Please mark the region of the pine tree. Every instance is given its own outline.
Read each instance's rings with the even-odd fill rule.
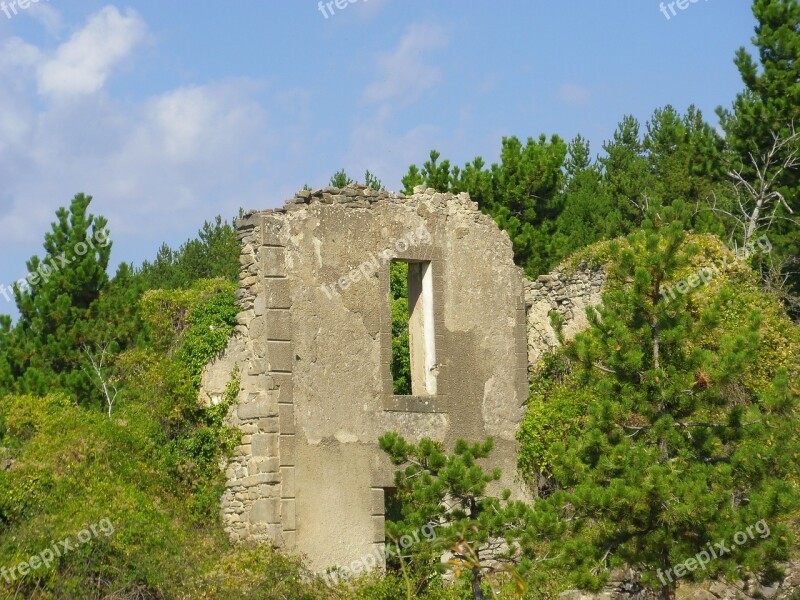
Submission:
[[[329,183],[331,187],[342,188],[355,183],[347,174],[344,169],[339,170],[331,178]]]
[[[394,395],[411,395],[412,391],[411,382],[409,332],[408,277],[408,263],[400,261],[391,261],[390,267],[391,312],[392,320],[392,358],[391,369]]]
[[[212,222],[206,221],[198,233],[198,237],[185,241],[178,250],[173,250],[165,243],[160,246],[155,260],[151,263],[146,261],[135,275],[144,289],[187,289],[199,279],[223,278],[229,281],[238,281],[240,270],[239,258],[240,248],[234,227],[218,215]]]
[[[12,363],[11,350],[13,341],[11,337],[12,325],[12,321],[10,317],[6,315],[0,315],[0,399],[13,392],[14,386],[14,378],[12,372]]]
[[[686,204],[695,205],[703,201],[715,191],[714,186],[726,181],[723,165],[723,140],[703,118],[702,114],[695,106],[690,106],[686,115],[682,116],[672,106],[668,105],[662,109],[658,109],[646,126],[647,130],[643,143],[653,177],[651,193],[659,204],[668,204],[677,199],[683,200]]]
[[[414,193],[414,188],[424,184],[424,178],[419,169],[416,165],[410,165],[407,175],[402,178],[401,182],[403,186],[403,193],[409,196]]]
[[[569,154],[565,165],[567,178],[563,201],[564,208],[557,217],[550,252],[557,261],[561,261],[574,252],[597,241],[618,235],[622,228],[620,212],[612,205],[612,199],[602,181],[602,173],[598,165],[591,161],[589,143],[578,135],[569,145]]]
[[[777,575],[776,561],[786,558],[790,545],[787,529],[779,520],[798,504],[790,478],[796,475],[798,399],[784,370],[779,372],[771,388],[757,393],[742,383],[744,375],[759,359],[759,314],[754,312],[747,329],[724,334],[722,315],[731,293],[724,288],[708,302],[690,302],[691,294],[674,292],[699,285],[705,271],[688,276],[688,285],[680,285],[676,278],[698,248],[685,242],[683,204],[678,202],[645,220],[645,229],[611,245],[612,269],[602,307],[589,313],[591,330],[578,336],[568,352],[577,366],[581,397],[590,396],[578,431],[549,447],[553,480],[559,489],[546,500],[572,524],[571,536],[560,547],[563,562],[576,572],[579,585],[595,589],[603,583],[602,573],[619,566],[632,566],[642,571],[644,583],[659,588],[664,599],[671,597],[681,574],[696,580],[722,575],[739,580],[748,573],[771,579]],[[736,546],[735,552],[709,558],[703,569],[687,560],[709,556],[709,548],[720,541]],[[751,536],[739,546],[737,535],[759,524],[772,534]]]
[[[719,107],[717,111],[729,144],[742,163],[747,164],[748,153],[759,155],[772,146],[774,134],[786,138],[792,127],[800,129],[800,3],[796,0],[754,0],[752,10],[757,22],[752,42],[758,52],[758,62],[742,46],[736,53],[734,62],[743,80],[745,90],[737,95],[730,111]],[[796,189],[799,175],[795,172],[786,174],[786,184]]]
[[[394,465],[405,466],[395,476],[396,500],[400,505],[400,513],[395,520],[387,519],[386,526],[388,539],[396,541],[413,540],[411,544],[393,544],[403,568],[411,569],[419,578],[417,590],[418,596],[437,574],[448,567],[457,575],[470,578],[473,600],[484,600],[483,584],[488,573],[507,573],[511,588],[520,596],[525,589],[522,576],[529,572],[535,561],[542,540],[560,531],[553,514],[545,511],[534,512],[530,506],[521,501],[510,500],[510,490],[504,490],[500,498],[487,494],[487,486],[499,480],[501,473],[499,468],[487,473],[477,462],[488,457],[493,447],[492,437],[481,443],[470,444],[463,440],[456,441],[452,454],[446,454],[441,443],[425,438],[417,444],[410,444],[397,433],[388,433],[379,439],[381,449],[388,453]],[[420,536],[420,531],[433,527],[433,536]],[[440,558],[448,551],[453,556],[445,565]]]
[[[642,220],[649,199],[648,192],[652,193],[652,178],[640,133],[640,124],[633,116],[625,116],[618,126],[611,140],[602,146],[607,155],[600,159],[604,175],[603,180],[604,186],[610,194],[615,208],[621,216],[621,223],[624,228],[620,233],[626,234],[638,227]]]
[[[366,170],[364,178],[365,184],[370,189],[377,191],[385,191],[385,187],[380,179],[368,170]]]
[[[796,0],[754,0],[752,10],[757,22],[752,42],[758,52],[757,61],[742,47],[737,52],[734,60],[746,88],[738,94],[730,110],[719,107],[717,112],[732,154],[730,169],[742,182],[762,189],[765,180],[769,182],[769,191],[779,193],[786,203],[776,202],[770,207],[766,225],[770,227],[769,236],[774,248],[770,264],[762,267],[765,272],[773,271],[770,281],[772,286],[784,290],[789,305],[800,306],[800,251],[800,170],[796,167],[800,154],[800,84],[800,3]],[[746,206],[753,198],[743,198],[747,213],[753,216],[754,206]],[[790,168],[782,168],[791,155],[795,160]],[[748,235],[738,228],[737,236]]]
[[[98,399],[89,375],[83,370],[84,358],[81,350],[94,336],[90,318],[92,306],[108,283],[107,268],[112,245],[107,228],[107,219],[87,213],[92,197],[78,193],[67,209],[62,207],[56,213],[57,221],[52,224],[52,230],[44,236],[45,258],[32,257],[27,265],[30,274],[26,281],[17,284],[14,291],[20,317],[15,327],[6,335],[11,373],[18,392],[42,395],[61,389],[80,402],[90,404]]]

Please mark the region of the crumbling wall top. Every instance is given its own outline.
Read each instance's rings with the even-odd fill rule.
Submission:
[[[442,208],[449,202],[457,204],[459,209],[480,213],[478,205],[472,201],[467,193],[453,194],[439,192],[432,188],[417,185],[412,196],[384,190],[378,191],[362,184],[353,184],[342,188],[330,187],[301,190],[285,202],[283,207],[263,210],[252,210],[245,212],[243,216],[236,221],[236,227],[240,232],[252,229],[259,225],[259,216],[267,214],[277,214],[293,212],[314,204],[333,204],[347,208],[369,208],[382,206],[386,204],[403,204],[414,203],[422,200],[429,201],[432,205]]]

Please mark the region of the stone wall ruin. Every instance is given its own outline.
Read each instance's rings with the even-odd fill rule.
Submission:
[[[241,366],[241,392],[228,420],[244,434],[226,469],[227,486],[221,503],[225,529],[233,541],[270,541],[287,550],[304,554],[313,570],[348,564],[366,555],[383,555],[385,494],[392,490],[394,469],[377,445],[379,436],[393,430],[413,441],[430,436],[451,448],[455,439],[480,440],[493,435],[496,445],[489,466],[503,469],[502,487],[510,487],[517,498],[529,497],[529,490],[516,478],[516,433],[527,400],[529,363],[538,360],[555,339],[546,314],[553,309],[563,312],[569,328],[580,327],[583,307],[599,298],[600,274],[558,274],[529,283],[514,263],[510,238],[464,194],[452,195],[419,188],[409,197],[357,186],[300,192],[281,209],[247,213],[236,225],[242,246],[239,326],[224,356],[206,368],[203,393],[213,400],[220,397],[235,364]],[[391,372],[391,317],[389,305],[389,258],[408,261],[422,307],[410,327],[419,329],[416,383],[412,396],[393,395]]]

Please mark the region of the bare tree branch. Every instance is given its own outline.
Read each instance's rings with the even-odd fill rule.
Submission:
[[[95,383],[105,397],[108,409],[107,413],[109,418],[111,418],[113,407],[119,391],[116,385],[112,384],[108,378],[103,375],[103,369],[106,363],[106,359],[108,352],[108,342],[102,345],[96,344],[99,355],[93,355],[85,344],[83,350],[89,360],[93,372],[97,380]]]
[[[790,215],[794,214],[782,193],[775,186],[785,172],[800,168],[800,133],[793,129],[790,135],[782,137],[773,132],[773,145],[761,155],[747,154],[754,170],[754,180],[750,181],[744,172],[744,168],[729,170],[728,175],[732,180],[742,218],[733,217],[744,226],[743,244],[745,247],[759,229],[769,229],[776,218],[785,219],[799,226],[800,221],[790,218],[777,215],[778,208],[783,207]]]

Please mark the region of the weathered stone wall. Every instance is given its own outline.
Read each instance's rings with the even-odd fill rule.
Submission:
[[[412,198],[359,187],[300,192],[281,209],[247,214],[237,225],[242,244],[239,328],[224,357],[206,369],[204,391],[213,398],[219,396],[234,364],[242,366],[241,393],[229,419],[245,434],[227,469],[227,483],[222,510],[226,529],[234,540],[269,539],[290,550],[306,554],[313,569],[346,564],[381,549],[384,539],[384,491],[392,487],[394,469],[377,446],[377,437],[393,430],[414,441],[426,436],[443,441],[449,447],[458,438],[477,440],[492,434],[496,443],[490,466],[499,466],[505,474],[501,483],[523,498],[528,492],[516,479],[516,431],[527,395],[527,358],[523,274],[514,264],[510,239],[464,195],[455,196],[419,189]],[[436,360],[436,394],[428,396],[396,396],[392,394],[388,251],[397,258],[430,263]]]
[[[289,435],[293,427],[293,416],[291,408],[291,379],[283,369],[290,368],[280,363],[278,353],[273,353],[273,368],[268,368],[266,351],[269,339],[288,338],[286,319],[288,312],[288,298],[276,297],[275,291],[286,277],[270,277],[268,281],[261,275],[264,264],[275,246],[265,246],[260,216],[251,216],[239,222],[238,237],[241,244],[240,264],[242,268],[237,298],[241,309],[235,334],[223,357],[211,364],[205,371],[202,384],[202,394],[215,403],[220,398],[235,366],[240,368],[241,385],[237,401],[228,416],[229,423],[242,431],[242,439],[226,468],[226,488],[222,500],[222,514],[226,531],[234,541],[271,541],[282,547],[292,548],[294,525],[292,521],[293,472],[287,456],[290,444],[285,444],[283,458],[279,453],[279,434]],[[268,303],[271,311],[269,335],[266,316]],[[283,325],[284,333],[278,330]]]
[[[557,311],[563,318],[563,332],[566,339],[571,339],[589,325],[586,313],[587,306],[596,306],[600,304],[602,288],[607,276],[601,267],[592,268],[583,262],[572,269],[561,265],[549,274],[540,276],[536,281],[525,280],[525,294],[527,313],[527,328],[528,362],[532,366],[539,362],[544,355],[559,345],[557,337],[549,316],[551,311]]]

